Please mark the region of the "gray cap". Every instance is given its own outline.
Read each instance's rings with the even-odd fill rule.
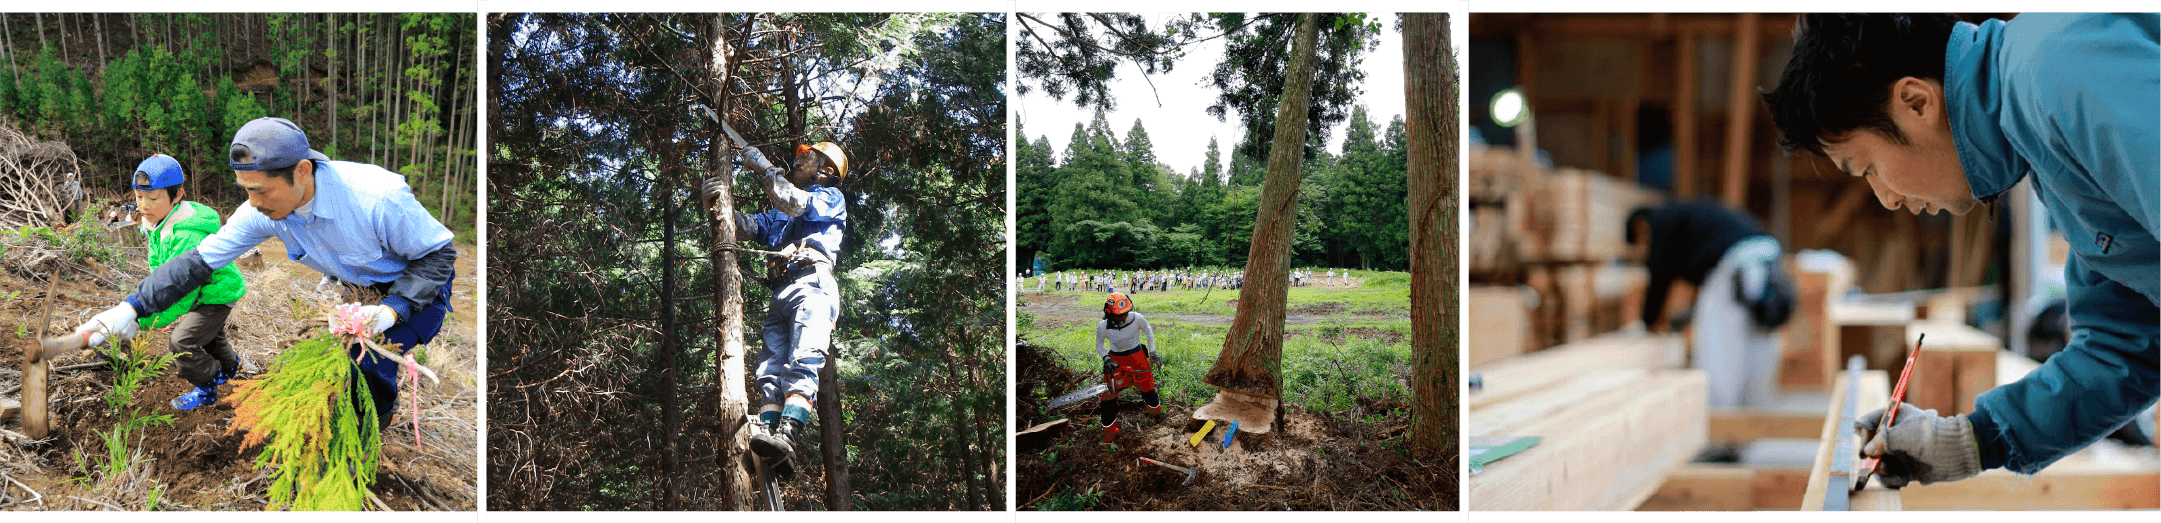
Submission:
[[[232,142],[236,150],[228,161],[234,171],[267,171],[292,167],[303,159],[329,161],[328,157],[310,148],[306,135],[296,124],[284,118],[264,117],[249,121],[237,131]],[[245,163],[242,159],[252,160]]]

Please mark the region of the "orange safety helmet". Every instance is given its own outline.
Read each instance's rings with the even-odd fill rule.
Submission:
[[[845,181],[848,170],[848,162],[844,153],[839,145],[831,142],[818,142],[820,143],[798,145],[797,150],[798,157],[800,162],[810,152],[815,151],[822,155],[835,166],[836,176],[839,181]]]
[[[1104,305],[1104,310],[1106,314],[1122,314],[1130,311],[1134,308],[1131,300],[1123,293],[1114,292],[1109,295]]]

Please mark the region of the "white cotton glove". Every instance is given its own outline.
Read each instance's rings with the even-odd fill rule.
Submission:
[[[354,312],[366,321],[369,328],[373,334],[380,334],[395,324],[397,319],[395,312],[389,307],[381,305],[368,305],[357,308]]]
[[[93,316],[88,322],[77,327],[73,332],[78,335],[85,335],[88,346],[100,346],[109,341],[124,341],[132,338],[138,332],[137,316],[131,305],[124,303]]]

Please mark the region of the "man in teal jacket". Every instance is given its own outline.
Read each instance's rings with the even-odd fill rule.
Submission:
[[[233,304],[246,293],[245,280],[236,267],[229,265],[212,272],[208,283],[159,313],[137,320],[141,329],[171,328],[169,352],[177,355],[178,376],[195,386],[170,402],[174,408],[185,411],[217,402],[217,387],[233,377],[240,365],[224,331]],[[145,235],[149,266],[155,269],[174,256],[195,248],[204,238],[220,229],[221,221],[215,210],[198,202],[183,200],[185,176],[180,164],[170,156],[159,154],[140,162],[132,183],[141,216],[138,226]]]
[[[1947,15],[1805,15],[1796,33],[1795,51],[1778,87],[1765,95],[1785,147],[1824,155],[1851,175],[1865,178],[1887,209],[1961,214],[1997,199],[2027,177],[2072,251],[2065,267],[2072,335],[2067,347],[2027,377],[1979,395],[1974,413],[1945,417],[1906,404],[1887,434],[1874,434],[1880,410],[1855,421],[1870,438],[1862,453],[1886,456],[1881,474],[1888,486],[1962,480],[1994,467],[2030,475],[2132,421],[2161,395],[2161,307],[2161,252],[2155,245],[2161,222],[2161,33],[2156,13],[2121,15],[2025,14],[2010,22],[1963,23]]]

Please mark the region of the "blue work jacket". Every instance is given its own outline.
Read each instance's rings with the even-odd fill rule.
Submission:
[[[2156,232],[2161,224],[2161,106],[2161,20],[2154,14],[2115,15],[2026,13],[2009,23],[1994,20],[1954,27],[1946,52],[1946,105],[1956,149],[1975,197],[1990,203],[2028,175],[2049,217],[2071,248],[2065,269],[2071,337],[2066,348],[2022,380],[1982,393],[1971,416],[1984,467],[2032,474],[2126,424],[2161,396],[2161,345],[2156,345],[2161,322],[2161,250],[2157,250]]]

